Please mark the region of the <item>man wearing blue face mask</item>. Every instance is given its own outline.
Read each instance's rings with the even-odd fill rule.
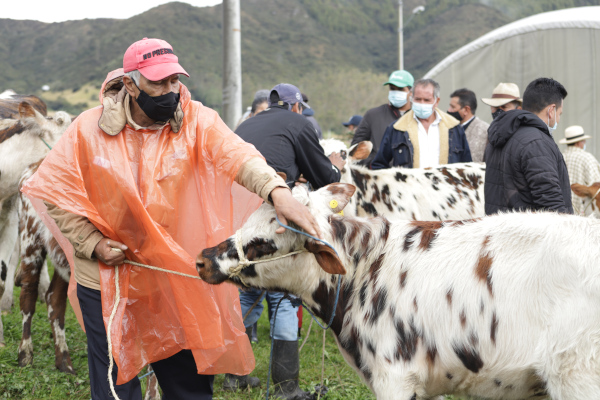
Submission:
[[[485,154],[486,163],[485,186],[485,211],[487,215],[509,211],[538,210],[549,210],[566,213],[573,213],[569,177],[564,159],[552,136],[559,123],[563,108],[563,100],[568,94],[563,85],[550,78],[538,78],[528,85],[523,96],[523,110],[515,110],[499,115],[491,124],[488,130],[488,143]]]
[[[388,99],[388,103],[371,109],[366,112],[361,122],[356,129],[354,135],[351,145],[364,141],[371,141],[373,145],[372,152],[368,158],[359,163],[363,165],[369,165],[377,153],[385,131],[388,126],[403,116],[411,107],[410,97],[411,95],[410,91],[414,83],[414,78],[408,71],[402,70],[398,70],[393,72],[389,77],[388,81],[383,84],[389,86]]]
[[[459,121],[437,108],[440,100],[440,86],[436,81],[429,79],[421,79],[416,82],[413,90],[412,109],[396,122],[388,126],[386,130],[378,152],[371,164],[371,169],[382,169],[397,166],[409,168],[423,168],[432,167],[444,164],[472,161],[471,154],[464,130]]]

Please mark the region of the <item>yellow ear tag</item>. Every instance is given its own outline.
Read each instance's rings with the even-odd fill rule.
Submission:
[[[334,209],[338,207],[338,202],[335,200],[331,200],[329,204],[331,209]]]
[[[341,211],[336,214],[343,216],[344,216],[344,212],[342,209]]]

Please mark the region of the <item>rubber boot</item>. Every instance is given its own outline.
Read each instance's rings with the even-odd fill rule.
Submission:
[[[274,340],[273,351],[272,379],[275,386],[274,398],[290,400],[312,400],[316,398],[313,394],[301,390],[298,383],[299,373],[299,354],[297,341],[290,341]]]
[[[251,326],[251,334],[250,339],[251,343],[258,343],[257,330],[257,322]]]
[[[259,378],[249,376],[249,375],[240,376],[226,373],[225,378],[223,385],[224,390],[236,391],[239,389],[243,389],[254,388],[260,386],[260,382]],[[246,328],[246,333],[250,339],[252,332],[252,327]]]

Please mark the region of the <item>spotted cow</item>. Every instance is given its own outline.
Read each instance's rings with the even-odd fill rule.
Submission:
[[[581,210],[585,216],[591,216],[596,218],[600,218],[600,182],[596,182],[589,186],[584,185],[575,183],[571,185],[571,189],[577,196],[583,199]]]
[[[485,163],[464,163],[444,165],[432,168],[418,169],[394,168],[379,170],[371,170],[366,167],[357,165],[356,161],[366,158],[370,153],[372,146],[371,142],[362,142],[346,150],[343,142],[333,139],[321,140],[322,146],[326,154],[336,151],[346,151],[348,155],[340,182],[356,185],[356,193],[346,210],[352,215],[365,216],[374,216],[381,215],[393,218],[420,220],[434,220],[465,219],[484,216],[484,189]]]
[[[337,282],[341,279],[341,290],[331,328],[343,355],[380,400],[406,400],[429,399],[445,394],[490,399],[539,399],[571,400],[597,398],[600,389],[600,220],[548,212],[532,213],[510,213],[463,221],[429,221],[389,220],[384,217],[363,218],[337,215],[353,195],[354,187],[346,184],[332,184],[310,194],[300,188],[294,189],[294,196],[309,208],[320,226],[324,238],[335,250],[290,230],[278,235],[274,208],[265,203],[254,213],[237,233],[215,247],[203,250],[196,259],[198,273],[207,283],[218,284],[228,281],[238,285],[292,293],[302,298],[306,305],[326,322],[332,316]],[[236,273],[240,259],[267,260],[298,250],[307,250],[290,257],[248,266]]]

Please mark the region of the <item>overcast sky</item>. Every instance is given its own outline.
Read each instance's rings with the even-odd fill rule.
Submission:
[[[74,20],[102,18],[116,18],[125,19],[144,12],[159,5],[171,2],[167,0],[102,0],[98,1],[66,0],[44,0],[14,1],[2,0],[2,9],[0,13],[0,18],[36,20],[46,22],[60,22],[70,20]],[[199,7],[211,6],[222,3],[222,0],[177,0]]]

